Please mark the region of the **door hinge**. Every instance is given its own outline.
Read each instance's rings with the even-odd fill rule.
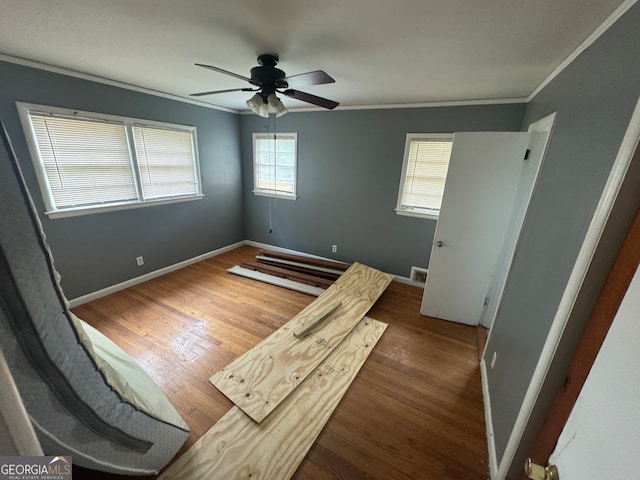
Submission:
[[[524,160],[528,160],[530,158],[531,150],[532,149],[527,149],[525,153]]]

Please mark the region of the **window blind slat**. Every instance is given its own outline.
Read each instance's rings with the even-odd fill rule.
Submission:
[[[35,163],[42,186],[48,213],[79,210],[86,211],[87,207],[107,207],[115,205],[139,203],[201,195],[199,180],[194,128],[168,124],[165,129],[162,124],[150,125],[135,124],[135,120],[107,115],[95,114],[35,105],[19,109],[20,115],[29,122],[31,128],[25,131],[30,141]]]
[[[145,126],[134,126],[133,129],[137,158],[140,171],[144,199],[153,199],[173,196],[194,195],[198,193],[198,187],[192,146],[193,140],[190,132],[176,131]]]
[[[401,198],[399,208],[410,210],[424,210],[436,212],[440,210],[452,145],[452,139],[433,138],[414,138],[410,140],[406,158],[406,163],[404,183],[404,189],[401,193]]]
[[[275,141],[272,134],[254,134],[254,188],[268,193],[282,194],[291,196],[295,196],[296,166],[296,136],[289,134],[277,134]]]
[[[30,117],[53,199],[57,208],[68,208],[133,200],[137,199],[137,194],[124,124],[118,124],[63,117],[57,117],[47,114],[30,113]]]

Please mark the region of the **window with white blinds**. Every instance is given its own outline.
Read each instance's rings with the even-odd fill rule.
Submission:
[[[297,133],[283,133],[271,134],[253,133],[254,175],[254,194],[278,197],[290,199],[296,199],[297,153]]]
[[[48,215],[53,218],[176,201],[189,200],[202,197],[194,127],[143,121],[135,119],[35,105],[18,103],[18,107],[43,196]]]
[[[432,218],[437,218],[439,213],[442,201],[453,140],[453,134],[408,134],[406,140],[404,158],[396,211],[399,214]]]

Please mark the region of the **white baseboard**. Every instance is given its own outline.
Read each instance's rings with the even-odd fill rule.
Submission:
[[[204,254],[186,260],[154,271],[111,286],[73,299],[69,301],[70,308],[89,302],[124,289],[163,275],[180,269],[242,246],[246,244],[245,240],[226,246]]]
[[[495,446],[495,441],[492,418],[491,405],[489,392],[488,379],[486,369],[486,363],[483,357],[480,364],[480,365],[484,407],[486,430],[488,448],[490,480],[497,480],[498,465],[497,460],[497,456]]]
[[[249,240],[244,240],[172,265],[165,267],[135,278],[105,288],[73,299],[69,301],[70,309],[124,289],[144,282],[157,277],[180,269],[237,248],[244,245],[249,245],[257,248],[261,248],[326,260],[336,260],[326,257],[320,256],[285,248]],[[423,284],[413,281],[409,278],[396,275],[393,275],[395,281],[417,287],[424,288]]]
[[[272,245],[246,239],[245,244],[259,248],[271,250],[279,252],[305,256],[322,260],[339,261],[331,258],[317,255],[309,254],[308,253]],[[394,281],[405,284],[418,287],[424,289],[424,284],[419,282],[414,281],[407,277],[392,274]]]
[[[295,250],[276,246],[264,243],[250,240],[246,240],[245,245],[253,246],[257,248],[270,250],[283,253],[287,253],[309,257],[324,260],[335,261],[339,261],[334,259],[317,255],[310,254],[305,252]]]
[[[407,277],[392,274],[394,278],[394,281],[396,281],[403,284],[414,286],[419,288],[424,289],[425,285],[424,283],[414,281]]]

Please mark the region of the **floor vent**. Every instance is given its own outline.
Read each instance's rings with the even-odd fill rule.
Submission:
[[[410,279],[415,282],[424,284],[426,281],[428,270],[424,268],[420,267],[412,266],[411,269]]]

